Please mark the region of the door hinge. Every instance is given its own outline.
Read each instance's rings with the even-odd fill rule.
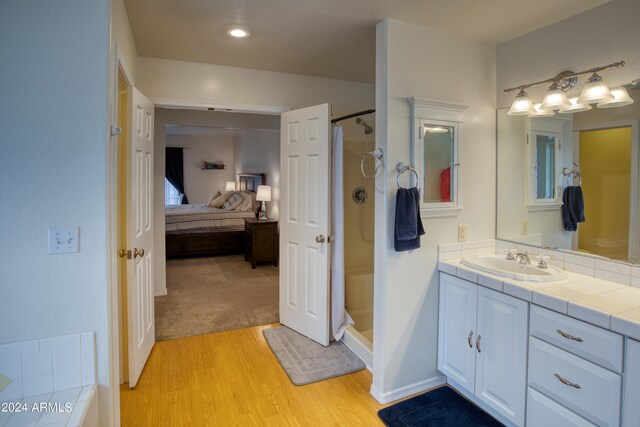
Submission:
[[[110,133],[111,131],[111,136],[120,135],[122,132],[122,128],[118,127],[119,126],[112,125],[111,128]]]

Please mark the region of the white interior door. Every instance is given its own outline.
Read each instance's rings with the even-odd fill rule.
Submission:
[[[281,124],[280,263],[280,322],[285,325],[325,346],[329,345],[329,257],[328,234],[330,227],[329,163],[330,147],[330,104],[325,104],[282,113]]]
[[[129,383],[130,387],[135,387],[155,341],[154,300],[154,288],[153,273],[154,269],[153,234],[153,124],[154,104],[132,86],[129,96],[130,116],[130,140],[128,145],[127,170],[127,247],[130,251],[127,255],[129,259],[127,263]]]

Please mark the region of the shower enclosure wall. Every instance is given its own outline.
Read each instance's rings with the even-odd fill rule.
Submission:
[[[340,124],[344,129],[343,159],[344,197],[345,265],[345,295],[346,309],[355,323],[348,333],[371,351],[373,339],[373,271],[374,249],[374,214],[375,180],[365,178],[361,172],[361,162],[365,153],[375,150],[375,143],[373,129],[375,118],[371,113],[358,119],[346,120]],[[374,165],[370,157],[364,160],[365,173],[372,173]]]

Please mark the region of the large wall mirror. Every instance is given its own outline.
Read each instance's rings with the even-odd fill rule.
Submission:
[[[640,122],[640,88],[631,87],[628,92],[635,102],[627,106],[611,109],[594,108],[589,111],[571,114],[557,114],[553,117],[535,118],[506,115],[506,109],[497,111],[497,238],[542,247],[565,249],[627,262],[640,263],[640,190],[638,133]],[[579,222],[574,232],[563,220],[562,207],[565,188],[579,186],[584,198],[584,222]]]

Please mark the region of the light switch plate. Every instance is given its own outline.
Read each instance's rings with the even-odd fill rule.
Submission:
[[[465,242],[467,237],[467,226],[465,225],[459,225],[458,228],[458,242]]]
[[[48,231],[48,254],[54,254],[75,253],[79,252],[79,227],[71,227],[69,228],[50,228]]]

